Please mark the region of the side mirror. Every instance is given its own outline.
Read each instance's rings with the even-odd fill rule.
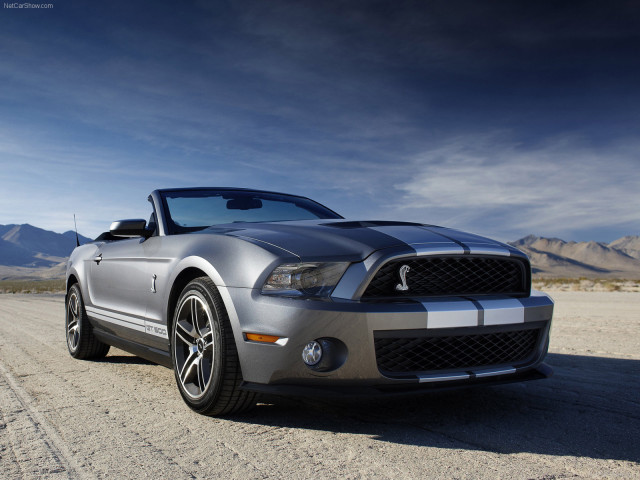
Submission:
[[[142,237],[149,238],[153,232],[146,229],[146,221],[143,219],[127,219],[113,222],[110,227],[110,231],[111,235],[119,237]]]

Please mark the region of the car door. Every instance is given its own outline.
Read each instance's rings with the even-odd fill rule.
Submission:
[[[175,239],[170,239],[165,236],[154,236],[146,240],[143,245],[145,256],[147,260],[148,276],[150,287],[145,316],[148,345],[160,350],[167,350],[169,343],[169,329],[164,314],[168,294],[171,287],[169,280],[172,272],[179,260],[176,254],[177,250],[171,248],[171,244],[176,244]]]
[[[143,245],[145,238],[138,237],[112,241],[108,241],[100,245],[91,263],[88,283],[91,305],[87,307],[87,313],[97,321],[103,329],[124,338],[136,341],[143,341],[145,329],[145,314],[149,296],[151,292],[151,278],[148,273],[148,265]]]

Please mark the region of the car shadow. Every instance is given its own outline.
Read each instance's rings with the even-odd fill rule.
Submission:
[[[102,363],[122,364],[141,365],[156,365],[155,363],[140,357],[131,355],[107,355],[107,356],[98,360]]]
[[[557,354],[549,354],[546,361],[556,372],[550,379],[498,386],[438,392],[407,398],[379,398],[360,400],[318,400],[277,397],[269,397],[250,413],[231,417],[233,421],[278,427],[308,429],[364,435],[386,442],[452,449],[464,449],[508,454],[526,452],[547,455],[584,457],[640,462],[640,446],[638,435],[640,428],[640,360]]]

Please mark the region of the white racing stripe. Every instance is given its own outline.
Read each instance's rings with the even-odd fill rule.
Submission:
[[[168,339],[168,334],[166,326],[160,323],[150,321],[140,318],[117,313],[94,307],[85,307],[88,315],[99,320],[115,324],[121,326],[129,328],[166,339]]]
[[[422,302],[423,307],[427,310],[427,328],[432,329],[443,328],[472,327],[478,325],[478,310],[474,303],[468,300],[462,299],[454,299],[456,300],[436,301],[430,301]]]
[[[470,378],[472,373],[477,378],[481,378],[504,375],[512,374],[517,372],[516,368],[512,367],[498,369],[476,370],[470,369],[470,372],[464,372],[445,374],[417,375],[419,383],[439,382],[457,380],[464,380]]]
[[[514,324],[524,323],[525,309],[520,301],[512,298],[498,299],[485,299],[472,301],[460,298],[458,299],[425,301],[421,303],[427,312],[427,329],[467,327]]]
[[[86,309],[87,313],[95,316],[99,315],[105,317],[107,317],[107,321],[111,319],[118,320],[137,325],[141,326],[145,326],[145,321],[143,318],[135,317],[114,312],[100,308],[87,306]]]
[[[480,243],[465,243],[468,247],[471,255],[487,255],[506,256],[510,256],[509,250],[499,245],[494,244]]]
[[[477,300],[484,310],[484,326],[524,323],[524,319],[525,309],[520,301],[512,298],[506,299]]]
[[[422,375],[417,375],[419,383],[441,382],[444,381],[465,380],[470,378],[470,374],[462,372],[461,373],[449,374]]]
[[[510,367],[511,368],[494,369],[475,371],[473,372],[477,378],[489,377],[493,376],[509,374],[512,374],[517,372],[516,368]]]
[[[460,254],[464,254],[464,248],[459,245],[452,242],[443,242],[439,243],[412,244],[410,247],[414,249],[417,255],[417,256],[430,255],[441,255]]]
[[[99,312],[95,309],[87,307],[86,309],[89,316],[99,320],[111,323],[138,331],[145,332],[144,320],[104,311],[102,310]]]

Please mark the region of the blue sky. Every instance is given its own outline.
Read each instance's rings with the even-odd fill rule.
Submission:
[[[80,233],[95,237],[115,219],[147,216],[147,194],[155,188],[193,186],[251,187],[307,195],[350,218],[409,220],[458,228],[510,241],[531,233],[573,240],[610,241],[623,235],[640,233],[640,61],[640,7],[632,2],[319,1],[123,1],[93,2],[52,0],[52,9],[1,8],[0,17],[0,224],[27,223],[61,232],[70,229],[76,212]]]

